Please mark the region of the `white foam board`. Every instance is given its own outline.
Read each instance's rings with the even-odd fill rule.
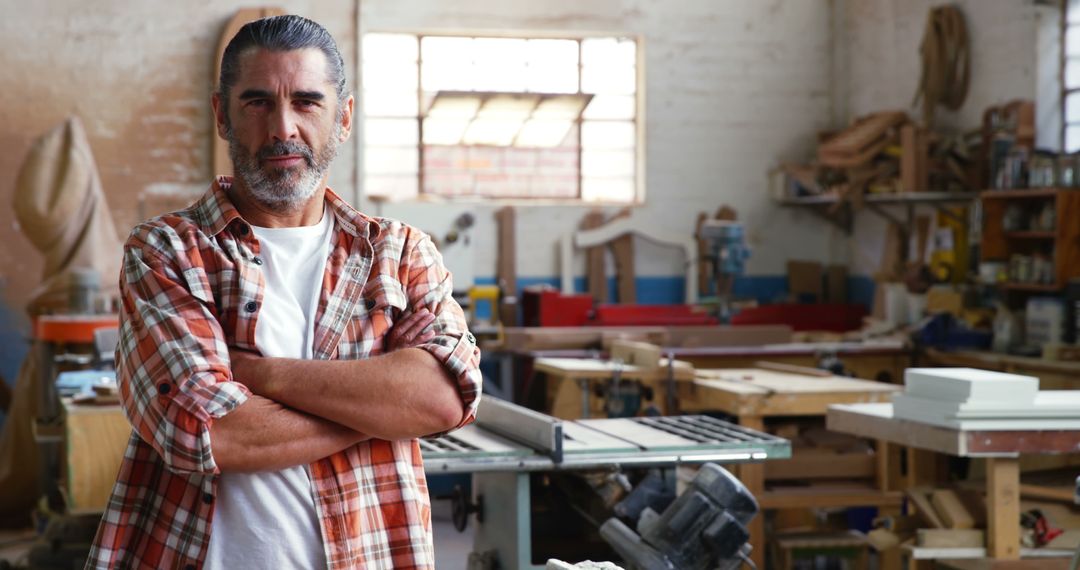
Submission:
[[[1034,377],[967,368],[910,368],[905,371],[905,392],[911,395],[930,399],[959,402],[980,401],[1008,401],[1018,406],[1033,405],[1040,381]]]
[[[933,414],[948,419],[1028,418],[1080,418],[1080,390],[1074,391],[1039,391],[1032,405],[1024,406],[1011,401],[980,401],[958,402],[925,398],[907,394],[893,394],[894,409],[898,417],[904,416]]]
[[[1070,430],[1080,430],[1080,418],[1075,419],[1049,418],[1034,419],[1018,418],[972,419],[949,419],[938,417],[927,417],[923,418],[894,416],[902,419],[965,431],[1018,431],[1041,430],[1053,431]]]

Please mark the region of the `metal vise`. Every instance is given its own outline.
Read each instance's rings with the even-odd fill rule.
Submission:
[[[661,515],[646,507],[637,523],[637,533],[617,518],[608,519],[600,528],[600,534],[624,560],[628,568],[636,570],[735,570],[748,558],[750,549],[747,525],[758,510],[757,502],[740,481],[723,468],[711,463],[705,463],[689,486]]]

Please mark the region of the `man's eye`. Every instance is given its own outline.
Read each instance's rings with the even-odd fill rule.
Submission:
[[[308,108],[316,106],[318,104],[314,101],[310,100],[298,100],[297,103],[300,107]]]
[[[260,108],[258,107],[265,107],[269,105],[269,101],[265,99],[254,99],[249,101],[249,106]]]

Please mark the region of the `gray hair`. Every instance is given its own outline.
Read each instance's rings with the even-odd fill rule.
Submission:
[[[343,59],[333,38],[327,30],[314,21],[295,15],[281,15],[255,20],[244,25],[230,41],[223,53],[220,71],[218,93],[227,104],[229,92],[239,78],[239,60],[242,53],[250,48],[260,48],[272,51],[289,51],[308,48],[316,48],[323,52],[327,60],[328,79],[335,88],[339,103],[344,102],[348,95]]]

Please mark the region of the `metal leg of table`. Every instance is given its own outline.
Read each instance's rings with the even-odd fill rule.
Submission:
[[[1019,460],[1015,458],[989,458],[986,465],[987,477],[988,535],[988,554],[991,558],[1011,560],[1020,559],[1020,533]]]

